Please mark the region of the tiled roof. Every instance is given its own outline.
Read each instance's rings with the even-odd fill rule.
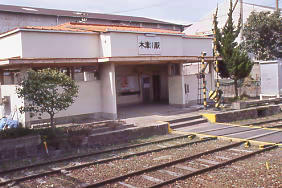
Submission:
[[[205,36],[201,35],[186,35],[185,33],[171,30],[161,29],[152,28],[148,28],[133,26],[108,25],[95,24],[79,23],[66,23],[61,25],[53,26],[28,26],[17,28],[14,29],[0,34],[0,38],[22,30],[40,30],[44,31],[73,32],[93,33],[94,32],[120,32],[139,33],[160,34],[174,35],[178,35],[183,37],[187,39],[211,39],[212,37]]]
[[[28,7],[20,6],[6,5],[0,4],[0,11],[6,12],[21,13],[26,14],[47,15],[56,16],[77,17],[81,17],[81,14],[86,14],[89,19],[107,20],[118,21],[138,22],[143,23],[166,24],[164,25],[179,25],[171,23],[143,17],[127,16],[108,14],[95,13],[76,11],[72,11],[62,10],[50,9],[40,8]]]
[[[29,29],[44,30],[63,31],[83,32],[106,32],[110,31],[127,32],[136,32],[155,33],[176,34],[180,34],[179,35],[183,34],[183,33],[176,31],[162,29],[148,28],[134,26],[130,26],[110,25],[90,24],[82,23],[66,23],[61,25],[53,26],[32,26],[20,27],[23,29]]]

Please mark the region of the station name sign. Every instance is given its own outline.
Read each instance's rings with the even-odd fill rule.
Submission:
[[[161,53],[161,42],[160,37],[150,36],[138,36],[138,54],[141,55],[160,55]]]

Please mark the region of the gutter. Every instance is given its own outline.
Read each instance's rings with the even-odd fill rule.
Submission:
[[[110,32],[125,33],[145,34],[162,35],[176,36],[180,36],[184,38],[199,39],[214,39],[211,37],[191,36],[184,35],[186,34],[184,33],[168,33],[150,32],[146,32],[130,31],[126,31],[107,29],[106,32],[83,32],[69,31],[51,30],[30,29],[28,29],[22,28],[18,28],[2,34],[0,34],[0,38],[2,38],[13,34],[21,31],[34,32],[54,33],[60,33],[79,34],[97,34]]]
[[[17,28],[17,29],[1,34],[0,33],[0,38],[2,38],[16,33],[22,31],[33,32],[37,32],[52,33],[62,33],[77,34],[99,34],[99,32],[84,32],[68,31],[52,30],[47,30],[33,29]]]
[[[191,36],[187,35],[189,36],[185,35],[184,34],[183,38],[192,39],[213,39],[213,37],[207,37],[195,36]]]
[[[184,33],[178,33],[180,34],[174,33],[167,33],[151,32],[146,32],[130,31],[125,31],[117,30],[107,29],[106,32],[102,32],[100,33],[112,32],[125,33],[129,33],[144,34],[160,35],[180,36],[184,38],[197,39],[213,39],[213,37],[209,37],[193,36],[188,36]]]
[[[130,31],[125,31],[117,30],[107,29],[106,32],[112,32],[125,33],[129,33],[144,34],[151,34],[160,35],[164,35],[179,36],[184,36],[184,34],[180,33],[182,34],[178,33],[180,34],[174,33],[166,33],[150,32],[146,32]]]

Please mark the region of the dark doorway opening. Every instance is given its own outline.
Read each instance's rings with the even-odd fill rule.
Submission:
[[[161,88],[160,85],[160,75],[153,75],[153,98],[154,102],[160,102],[161,100],[161,96],[160,98],[161,93],[160,88]]]
[[[148,76],[144,76],[142,82],[143,80],[143,90],[142,88],[143,94],[143,102],[145,103],[149,103],[150,101],[150,84],[151,86],[150,81],[150,77]]]

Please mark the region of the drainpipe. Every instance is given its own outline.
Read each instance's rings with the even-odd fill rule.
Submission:
[[[59,25],[59,16],[57,14],[56,25]]]

